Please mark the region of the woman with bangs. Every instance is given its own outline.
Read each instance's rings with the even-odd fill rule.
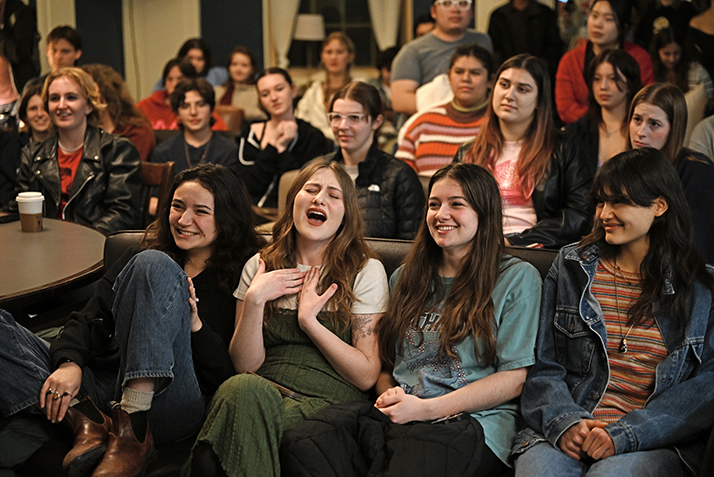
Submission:
[[[77,222],[107,232],[136,228],[139,222],[141,177],[139,168],[140,156],[135,146],[127,139],[107,132],[97,127],[101,112],[105,107],[99,100],[99,94],[91,76],[80,68],[68,67],[51,72],[45,81],[42,99],[57,132],[45,140],[29,144],[23,149],[21,162],[17,177],[18,183],[18,192],[29,191],[41,192],[44,196],[44,216]]]
[[[391,300],[389,309],[377,327],[383,366],[376,388],[379,396],[375,404],[346,403],[327,409],[284,434],[281,453],[287,475],[468,475],[499,476],[508,470],[511,443],[520,425],[518,398],[529,367],[534,363],[534,342],[541,291],[541,278],[533,266],[505,254],[498,183],[486,169],[472,164],[455,163],[439,169],[430,180],[428,201],[414,245],[402,266],[390,277]]]
[[[536,363],[530,370],[521,395],[522,414],[529,428],[521,432],[513,444],[516,476],[588,475],[607,476],[673,476],[696,475],[704,456],[703,433],[709,433],[714,422],[714,307],[714,278],[696,249],[690,213],[677,172],[664,154],[650,147],[623,152],[607,162],[597,174],[591,194],[596,205],[594,230],[579,243],[561,249],[545,281],[536,348]]]
[[[525,53],[511,58],[503,64],[496,74],[496,80],[480,135],[473,142],[464,144],[456,154],[455,160],[483,165],[494,175],[498,183],[503,203],[503,230],[507,245],[552,248],[556,249],[579,238],[588,228],[590,214],[587,194],[594,172],[586,164],[575,139],[556,130],[552,121],[552,106],[550,81],[546,66],[542,60]]]
[[[373,258],[362,237],[363,225],[354,184],[341,166],[325,158],[312,160],[303,168],[288,192],[286,209],[273,227],[273,242],[247,262],[235,295],[238,300],[235,332],[229,348],[234,367],[240,374],[225,382],[214,397],[206,422],[198,437],[191,462],[185,467],[194,475],[207,476],[280,475],[279,444],[283,431],[328,405],[344,401],[365,400],[367,391],[377,382],[380,366],[375,327],[386,309],[388,298],[386,275],[380,262]]]
[[[681,181],[687,201],[690,207],[697,246],[703,257],[710,263],[714,263],[714,223],[711,219],[711,212],[714,208],[714,168],[709,157],[684,147],[688,112],[684,94],[677,86],[665,83],[656,83],[642,89],[634,98],[631,105],[628,118],[629,128],[628,133],[629,145],[633,148],[652,147],[663,152],[676,169]]]
[[[594,171],[599,170],[605,162],[615,155],[628,149],[627,132],[627,112],[632,99],[642,87],[638,63],[624,50],[607,50],[594,58],[588,69],[587,79],[589,90],[589,108],[587,113],[577,121],[566,126],[565,131],[580,140],[582,153],[587,156],[587,163]]]

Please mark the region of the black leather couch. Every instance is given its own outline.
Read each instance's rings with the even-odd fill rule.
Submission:
[[[23,476],[58,476],[65,475],[61,470],[61,461],[71,446],[71,440],[66,435],[64,439],[55,439],[38,451],[18,473]],[[190,438],[183,441],[158,447],[155,461],[151,463],[146,472],[147,477],[159,477],[178,476],[181,468],[187,457],[194,440]],[[411,241],[384,239],[370,239],[366,241],[384,265],[388,276],[399,266],[411,247]],[[143,235],[143,231],[126,231],[110,234],[107,238],[104,250],[104,263],[107,268],[116,261],[127,248],[139,243]],[[556,255],[556,251],[539,249],[514,248],[508,247],[507,252],[533,264],[544,279]],[[708,449],[709,453],[702,466],[699,476],[714,476],[714,430],[709,438]]]

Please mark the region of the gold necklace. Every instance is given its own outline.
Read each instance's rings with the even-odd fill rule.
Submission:
[[[618,269],[615,256],[614,261],[614,267],[613,274],[614,278],[615,296],[617,314],[621,338],[620,343],[618,349],[621,353],[626,354],[628,350],[627,339],[634,325],[634,323],[631,324],[626,334],[623,337],[622,321],[621,323],[619,300],[618,296],[617,273]]]

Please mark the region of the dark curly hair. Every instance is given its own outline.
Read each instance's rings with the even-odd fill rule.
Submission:
[[[208,267],[217,271],[220,292],[232,293],[238,283],[245,262],[264,245],[264,241],[255,230],[255,221],[251,199],[243,182],[236,172],[223,166],[205,162],[196,167],[182,171],[174,179],[169,195],[172,199],[175,192],[182,183],[196,181],[213,195],[215,203],[214,214],[218,232],[212,247],[211,257],[208,261]],[[171,208],[171,201],[166,201],[155,221],[148,228],[140,248],[161,250],[166,253],[181,266],[185,265],[186,253],[177,246],[172,236],[169,221],[169,215]]]

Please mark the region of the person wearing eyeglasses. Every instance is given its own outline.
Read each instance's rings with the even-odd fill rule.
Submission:
[[[430,11],[436,25],[431,32],[404,45],[395,58],[392,71],[392,99],[394,111],[411,115],[417,111],[416,91],[419,86],[428,83],[448,69],[450,57],[459,46],[475,43],[493,52],[492,39],[484,33],[467,30],[474,17],[474,9],[473,0],[435,0]]]
[[[357,186],[358,202],[366,225],[365,236],[370,237],[405,239],[413,239],[419,227],[419,218],[425,204],[425,194],[416,172],[404,162],[380,150],[377,145],[376,134],[384,120],[381,96],[375,87],[365,82],[351,82],[338,91],[331,100],[328,116],[339,150],[327,157],[342,164]]]

